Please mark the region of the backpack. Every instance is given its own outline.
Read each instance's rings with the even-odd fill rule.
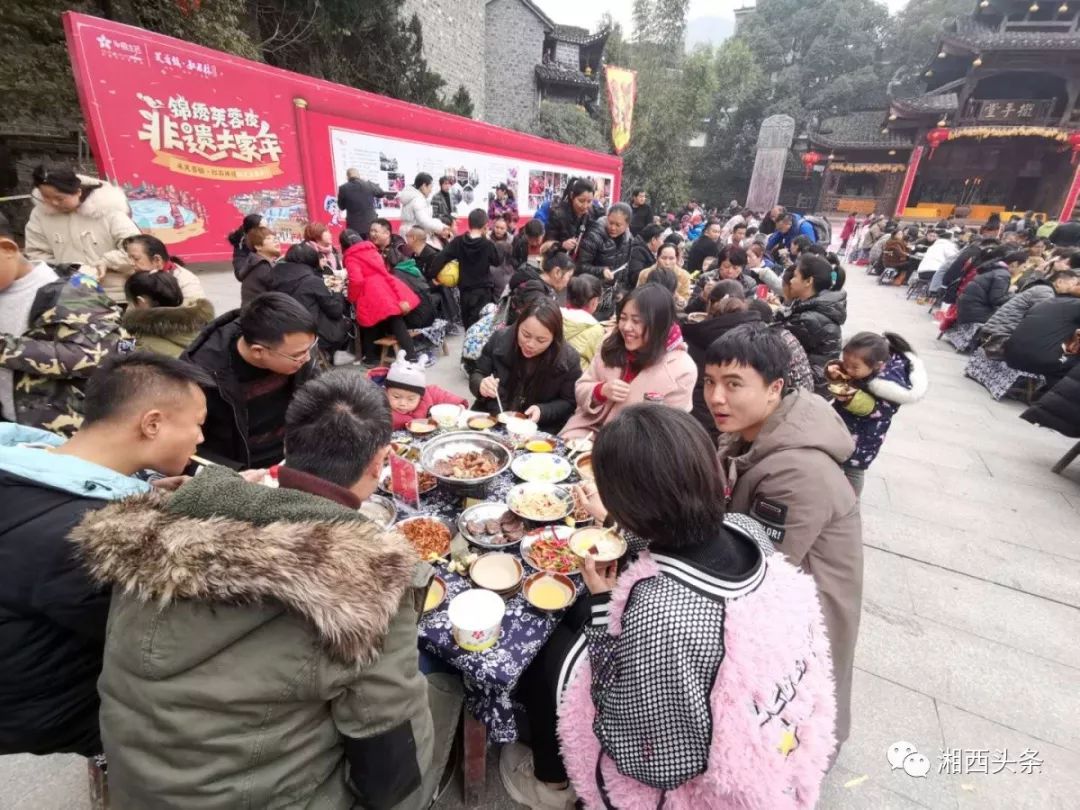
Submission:
[[[828,220],[823,217],[812,215],[803,216],[803,220],[811,224],[815,233],[815,238],[817,242],[827,247],[829,246],[832,240],[832,236],[831,225]]]

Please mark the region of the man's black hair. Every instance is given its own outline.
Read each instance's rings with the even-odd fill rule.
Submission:
[[[780,336],[763,324],[750,323],[739,326],[730,330],[711,344],[706,351],[705,365],[723,366],[729,364],[751,368],[758,372],[767,383],[784,378],[790,366],[791,357],[789,349]]]
[[[477,208],[472,210],[468,215],[468,225],[470,229],[480,229],[485,227],[488,222],[488,217],[487,212],[482,209]]]
[[[433,180],[432,176],[425,172],[419,172],[414,179],[413,187],[419,190],[422,186],[432,184]]]
[[[391,224],[388,219],[382,218],[377,218],[370,224],[378,225],[389,233],[393,234],[393,229]]]
[[[747,265],[747,252],[741,247],[737,245],[729,245],[724,249],[721,260],[726,259],[734,266],[745,269]]]
[[[308,473],[343,487],[351,487],[358,482],[378,450],[390,444],[392,428],[391,412],[384,393],[379,387],[367,379],[360,368],[343,367],[330,370],[307,383],[295,393],[286,412],[285,425],[285,460],[288,467]]]
[[[316,334],[316,322],[308,310],[293,298],[281,292],[267,292],[259,295],[251,301],[242,309],[238,320],[242,335],[248,344],[256,344],[272,349],[282,342],[287,334],[298,333]]]
[[[173,404],[178,397],[190,392],[191,385],[208,388],[215,386],[212,378],[199,367],[184,361],[151,352],[139,351],[130,353],[109,355],[88,380],[82,405],[83,413],[83,428],[108,420],[118,415],[134,402],[150,400]]]
[[[523,230],[526,237],[536,238],[544,236],[546,229],[544,224],[540,219],[533,218],[526,223]]]
[[[664,232],[660,225],[650,224],[642,228],[639,234],[641,240],[647,244],[654,239],[658,237]]]
[[[285,262],[305,265],[314,269],[320,268],[320,258],[318,250],[309,242],[298,242],[289,248],[284,257]]]

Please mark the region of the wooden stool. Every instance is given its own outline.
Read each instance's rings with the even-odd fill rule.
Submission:
[[[380,366],[389,366],[397,356],[398,346],[397,340],[391,336],[385,336],[374,341],[375,345],[380,346],[380,357],[379,362]]]

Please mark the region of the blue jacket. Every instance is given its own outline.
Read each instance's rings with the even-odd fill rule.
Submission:
[[[817,242],[817,236],[812,224],[795,214],[791,214],[793,222],[786,234],[776,230],[770,235],[766,245],[766,252],[771,253],[778,244],[782,244],[784,248],[790,250],[791,244],[794,239],[801,235],[807,236],[813,242]]]

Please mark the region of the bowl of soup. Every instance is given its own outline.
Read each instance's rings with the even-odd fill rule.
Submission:
[[[523,588],[523,593],[527,602],[536,609],[546,612],[554,612],[562,610],[570,606],[576,598],[576,589],[570,578],[562,574],[547,572],[538,572],[526,578]]]
[[[624,538],[613,530],[599,527],[587,527],[574,532],[569,541],[571,550],[575,555],[581,558],[590,557],[597,562],[604,563],[615,561],[623,556],[627,550],[627,544]]]
[[[595,477],[593,471],[591,451],[581,454],[574,462],[574,466],[579,476],[583,480],[593,481]]]
[[[406,427],[409,432],[415,435],[426,435],[434,432],[438,429],[438,425],[434,419],[414,419],[409,422]]]
[[[434,576],[429,584],[423,608],[423,613],[427,613],[439,607],[445,599],[446,593],[446,585],[444,580],[438,576]]]

